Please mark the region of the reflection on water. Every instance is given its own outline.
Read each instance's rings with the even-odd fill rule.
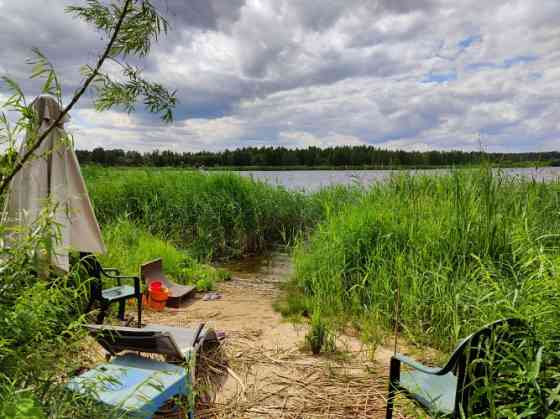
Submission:
[[[246,257],[242,260],[225,264],[223,267],[230,271],[235,279],[250,281],[257,281],[263,283],[277,283],[285,281],[291,273],[292,269],[291,258],[287,253],[278,251],[263,255]]]
[[[406,172],[414,175],[418,174],[423,175],[436,175],[449,173],[449,169],[435,169],[431,170],[410,170],[406,171],[400,170],[336,170],[260,171],[243,171],[238,173],[244,176],[249,176],[268,183],[283,186],[289,189],[312,191],[316,191],[324,187],[332,185],[349,185],[354,184],[364,186],[369,184],[387,179],[393,175]],[[547,181],[560,180],[560,167],[547,167],[543,168],[514,168],[498,169],[509,176],[514,176],[532,178],[538,181]]]

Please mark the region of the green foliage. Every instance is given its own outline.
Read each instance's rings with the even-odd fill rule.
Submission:
[[[290,149],[283,147],[247,147],[215,152],[176,152],[168,150],[155,150],[141,154],[131,150],[125,152],[121,149],[104,149],[99,147],[94,151],[78,150],[78,156],[81,163],[90,163],[114,166],[164,166],[197,167],[202,166],[219,170],[235,167],[244,170],[307,170],[360,169],[383,170],[403,168],[430,168],[480,165],[487,160],[501,167],[542,167],[560,163],[560,152],[495,153],[452,151],[428,151],[424,152],[381,149],[373,146],[341,146],[324,148],[310,147],[303,149]]]
[[[60,412],[59,394],[63,389],[62,377],[66,377],[80,365],[80,342],[84,335],[80,327],[82,321],[79,311],[85,297],[85,286],[75,274],[63,275],[56,271],[42,273],[45,265],[41,261],[48,252],[51,240],[49,231],[48,212],[44,212],[36,224],[28,229],[18,228],[18,240],[10,240],[10,246],[0,249],[0,258],[3,262],[0,272],[0,349],[0,417],[22,417],[43,418],[48,413]],[[5,238],[16,231],[0,225],[0,235]],[[72,410],[76,401],[70,401],[62,408]]]
[[[311,318],[310,328],[308,333],[305,338],[306,342],[313,354],[318,355],[321,351],[326,352],[334,352],[336,348],[335,341],[335,336],[331,331],[327,323],[326,323],[319,310],[315,310]]]
[[[15,419],[45,419],[47,417],[33,396],[19,396],[14,399],[16,400],[4,401],[0,407],[0,412],[3,412],[3,417]]]
[[[100,259],[105,266],[115,267],[124,272],[138,274],[140,264],[160,257],[163,258],[165,273],[175,281],[184,284],[195,284],[200,291],[212,289],[215,282],[226,279],[229,274],[227,271],[197,262],[187,251],[178,250],[172,243],[158,238],[126,219],[120,219],[103,227],[103,233],[108,251],[106,255],[101,255]]]
[[[67,12],[93,25],[111,37],[123,16],[120,29],[114,38],[113,43],[108,53],[108,57],[121,67],[121,78],[117,80],[107,73],[100,72],[98,68],[87,65],[82,67],[81,72],[84,77],[93,79],[97,96],[95,100],[96,109],[102,111],[119,105],[129,112],[134,110],[136,103],[140,97],[149,112],[160,113],[164,121],[171,122],[173,118],[172,112],[177,102],[175,92],[171,92],[158,83],[148,81],[141,76],[141,69],[121,60],[129,55],[145,56],[149,53],[152,41],[167,33],[168,27],[167,21],[148,0],[127,0],[123,2],[107,4],[97,0],[88,0],[85,6],[71,6],[66,8]]]
[[[107,4],[98,0],[87,0],[86,6],[70,6],[66,8],[67,12],[93,25],[108,36],[112,35],[120,18],[124,13],[124,18],[121,29],[117,35],[111,51],[111,56],[126,55],[136,55],[143,57],[149,53],[152,39],[156,40],[163,34],[167,33],[168,27],[167,21],[148,0],[126,0]]]
[[[275,187],[230,173],[205,174],[196,172],[163,170],[124,170],[87,167],[83,170],[99,221],[104,224],[125,216],[152,233],[189,249],[193,256],[208,260],[220,257],[236,257],[262,251],[274,243],[290,240],[322,214],[321,204],[302,194]]]
[[[396,288],[400,288],[400,331],[415,343],[450,351],[459,339],[493,320],[505,317],[517,317],[527,320],[535,330],[536,341],[518,354],[510,367],[516,366],[508,385],[531,399],[523,403],[505,403],[494,417],[504,417],[507,409],[534,417],[543,417],[554,412],[559,413],[557,378],[560,371],[558,344],[560,340],[559,315],[560,293],[557,282],[560,269],[560,182],[545,184],[493,175],[491,170],[483,169],[479,172],[454,172],[449,176],[419,177],[399,176],[384,184],[374,185],[358,204],[327,215],[327,219],[318,226],[307,242],[300,242],[295,251],[295,284],[308,301],[307,306],[322,308],[322,315],[352,320],[359,325],[367,319],[376,319],[378,326],[390,330],[394,328],[396,305]]]

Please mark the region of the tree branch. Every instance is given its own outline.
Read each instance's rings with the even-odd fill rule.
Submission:
[[[126,0],[123,9],[111,38],[103,53],[99,58],[93,72],[91,73],[82,86],[74,95],[71,101],[62,111],[58,117],[37,140],[33,146],[27,150],[23,156],[15,165],[11,172],[4,178],[0,184],[0,196],[3,195],[12,179],[19,171],[39,147],[46,138],[52,131],[63,119],[78,101],[98,74],[104,62],[108,57],[115,42],[129,8],[132,0]]]

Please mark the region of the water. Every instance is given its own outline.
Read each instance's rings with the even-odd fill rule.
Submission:
[[[324,187],[334,185],[349,185],[354,184],[366,186],[372,183],[385,180],[394,174],[402,173],[438,175],[449,173],[449,169],[434,169],[432,170],[411,170],[407,171],[401,170],[309,170],[283,171],[246,171],[238,172],[243,176],[249,176],[255,179],[264,181],[270,184],[283,186],[289,189],[295,190],[316,191]],[[560,167],[546,167],[544,168],[512,168],[500,169],[508,176],[531,178],[537,181],[547,181],[560,180]]]
[[[289,254],[282,250],[278,250],[268,254],[248,257],[242,260],[224,264],[222,267],[227,269],[232,275],[232,279],[229,283],[230,286],[246,289],[251,289],[255,292],[262,294],[273,295],[277,294],[280,290],[280,284],[286,281],[292,273],[292,262]]]
[[[292,270],[291,258],[287,252],[281,249],[273,252],[261,255],[247,257],[241,260],[227,263],[222,266],[232,273],[233,277],[243,281],[257,281],[274,284],[284,282],[287,277],[291,274]]]

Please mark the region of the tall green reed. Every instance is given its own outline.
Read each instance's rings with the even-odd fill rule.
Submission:
[[[218,257],[234,257],[262,251],[273,243],[291,238],[304,227],[312,215],[307,209],[306,198],[302,193],[291,192],[230,173],[213,173],[207,174],[189,171],[153,170],[129,170],[86,168],[85,173],[92,199],[100,222],[105,224],[124,215],[158,236],[189,247],[197,256],[207,259]]]
[[[396,289],[400,289],[399,331],[418,345],[428,345],[449,352],[460,338],[489,322],[504,317],[518,317],[528,321],[542,346],[542,365],[548,366],[537,373],[538,383],[550,393],[544,401],[536,403],[538,414],[546,413],[560,392],[558,387],[550,386],[551,376],[559,377],[558,346],[560,339],[560,291],[558,284],[560,268],[560,182],[545,184],[506,177],[485,168],[475,172],[457,171],[447,176],[429,177],[397,176],[387,183],[375,185],[358,203],[330,216],[318,226],[308,241],[299,243],[294,253],[295,271],[294,286],[299,290],[300,300],[294,307],[311,311],[317,306],[341,322],[352,321],[365,328],[369,319],[376,319],[378,326],[391,331],[395,325]],[[526,362],[516,370],[517,377],[528,386],[531,366]]]
[[[508,284],[503,292],[530,279],[534,281],[534,272],[548,272],[534,266],[535,262],[557,257],[560,231],[560,215],[557,206],[560,185],[523,182],[486,172],[476,174],[459,171],[445,177],[422,177],[400,176],[387,183],[373,186],[358,205],[348,207],[320,224],[308,242],[299,244],[295,252],[296,278],[301,289],[308,295],[322,300],[335,311],[352,315],[370,311],[384,314],[384,325],[390,326],[394,315],[395,291],[398,285],[401,290],[403,324],[412,336],[447,349],[458,338],[493,317],[479,315],[484,296],[494,303],[490,296],[491,286]],[[477,321],[474,325],[469,318],[476,313]],[[546,283],[552,278],[538,278]],[[469,303],[475,297],[476,304]]]

